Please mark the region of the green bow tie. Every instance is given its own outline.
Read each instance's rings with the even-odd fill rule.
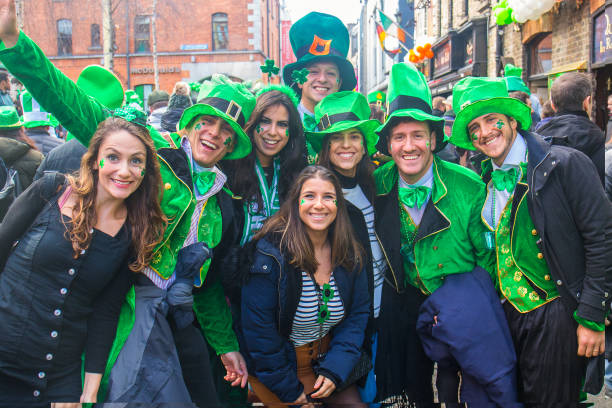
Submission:
[[[317,127],[317,123],[314,117],[307,114],[304,114],[303,120],[303,124],[304,128],[306,131],[315,132]]]
[[[493,171],[491,175],[494,186],[496,190],[501,191],[505,190],[512,194],[515,187],[517,180],[518,173],[516,168],[512,168],[506,171],[499,169]]]
[[[427,200],[429,196],[431,189],[425,186],[419,186],[411,188],[399,188],[399,197],[402,203],[411,208],[415,208],[415,204],[419,210]]]
[[[212,171],[203,171],[198,173],[194,173],[193,176],[194,183],[199,193],[202,195],[208,192],[213,185],[216,177],[216,173]]]

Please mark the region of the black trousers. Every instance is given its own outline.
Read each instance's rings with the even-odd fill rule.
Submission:
[[[528,407],[575,407],[578,402],[586,368],[586,359],[577,355],[577,324],[559,298],[528,313],[519,313],[507,300],[503,305],[513,340],[518,360],[518,383],[519,399]]]

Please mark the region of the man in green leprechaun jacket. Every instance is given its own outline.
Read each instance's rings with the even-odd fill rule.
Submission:
[[[378,195],[375,201],[376,227],[388,263],[382,295],[376,365],[375,369],[379,400],[433,403],[432,375],[434,363],[425,352],[417,327],[417,320],[426,319],[429,333],[435,327],[445,331],[457,319],[456,315],[445,321],[447,307],[470,309],[470,313],[483,313],[482,325],[454,328],[458,338],[481,341],[480,328],[488,333],[502,331],[495,318],[495,307],[503,317],[490,274],[494,269],[495,256],[491,236],[481,220],[480,213],[485,196],[485,186],[474,173],[462,167],[439,159],[435,154],[446,145],[442,118],[432,115],[431,94],[424,76],[411,64],[394,64],[391,70],[387,98],[387,121],[376,131],[380,136],[378,150],[389,155],[394,159],[374,172]],[[485,288],[489,291],[476,291],[469,296],[479,300],[483,308],[475,308],[468,304],[453,304],[443,299],[438,314],[422,317],[423,308],[427,301],[440,301],[435,292],[447,286],[454,276],[462,275],[469,279],[477,274],[484,275]],[[498,347],[499,353],[493,351],[489,357],[494,360],[500,358],[497,372],[505,374],[500,386],[505,390],[498,396],[508,407],[516,404],[516,389],[513,380],[515,357],[512,348],[503,342],[489,346],[491,351]],[[464,371],[464,377],[476,374],[468,368],[459,366],[465,355],[453,355],[455,363],[444,367],[438,362],[438,393],[440,402],[457,402],[458,389],[457,369]],[[489,382],[497,381],[491,373],[483,373]],[[485,395],[489,393],[485,383],[480,383]]]
[[[110,386],[109,395],[117,401],[154,402],[160,401],[210,403],[213,397],[209,391],[210,374],[197,365],[207,359],[194,347],[190,347],[191,355],[176,356],[174,342],[167,323],[151,317],[161,313],[161,302],[146,302],[139,292],[144,290],[158,299],[170,293],[177,278],[175,267],[183,249],[200,247],[202,252],[211,247],[215,252],[213,259],[206,259],[193,278],[187,277],[197,288],[191,301],[190,291],[165,299],[172,309],[172,301],[180,298],[187,306],[191,302],[204,336],[221,358],[227,370],[226,380],[245,386],[247,375],[245,362],[238,350],[238,344],[232,328],[231,316],[218,275],[221,269],[217,260],[222,258],[224,248],[234,241],[232,195],[223,187],[226,177],[216,166],[218,160],[243,158],[251,151],[251,143],[242,128],[254,107],[255,99],[245,88],[222,77],[215,77],[202,86],[199,97],[200,102],[184,112],[180,122],[181,133],[172,133],[170,141],[151,130],[151,136],[157,148],[163,183],[162,208],[169,222],[162,240],[156,248],[152,262],[135,284],[135,295],[124,305],[114,346],[110,356],[107,371],[122,360],[122,348],[128,347],[135,333],[165,334],[161,340],[167,347],[167,356],[153,356],[165,362],[161,368],[153,364],[147,365],[147,355],[142,346],[129,349],[140,352],[138,357],[124,359],[121,372],[120,380]],[[0,60],[13,75],[21,80],[34,98],[80,141],[87,145],[99,123],[113,113],[88,96],[50,63],[38,46],[16,27],[14,0],[2,0],[0,4]],[[134,304],[142,301],[141,308],[151,311],[145,323],[138,314],[134,317]],[[176,368],[179,357],[183,366],[184,382],[180,367]],[[141,366],[128,366],[137,360]],[[192,383],[188,390],[184,381]],[[155,382],[145,384],[155,378]]]
[[[495,238],[497,258],[496,279],[518,358],[519,374],[519,395],[521,402],[536,406],[576,406],[580,398],[580,390],[597,394],[601,387],[603,376],[604,322],[610,299],[610,233],[612,229],[612,210],[599,181],[595,167],[587,157],[576,149],[546,144],[539,135],[527,131],[531,123],[530,108],[518,100],[509,98],[506,82],[502,79],[468,77],[456,84],[453,90],[454,109],[457,114],[452,130],[451,143],[465,149],[477,150],[489,157],[482,164],[482,178],[487,184],[487,198],[481,210],[482,218]]]

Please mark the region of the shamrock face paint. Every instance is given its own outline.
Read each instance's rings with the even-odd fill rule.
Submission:
[[[146,169],[144,167],[141,171],[140,175],[142,176],[140,177],[144,177],[145,173],[146,173]]]
[[[306,202],[305,201],[303,198],[300,202],[300,205],[302,205]]]
[[[289,129],[287,129],[289,128],[285,129],[285,135],[288,139],[289,135]]]
[[[102,158],[99,162],[99,167],[102,168],[104,167],[104,164],[105,160],[103,159]]]
[[[261,124],[257,124],[256,128],[256,132],[258,133],[262,133],[262,129],[260,125]]]
[[[502,120],[498,120],[495,126],[496,126],[496,128],[501,130],[504,126],[505,125],[503,121]]]
[[[196,131],[197,130],[201,130],[202,126],[202,125],[201,123],[197,123],[195,126]]]
[[[232,139],[233,138],[229,137],[224,141],[224,145],[227,146],[228,146],[232,143]]]
[[[289,112],[285,106],[281,104],[277,104],[269,107],[264,110],[259,119],[256,127],[256,131],[252,134],[253,147],[260,164],[265,167],[271,165],[274,158],[284,149],[288,142],[289,116]]]
[[[337,206],[337,200],[335,200],[333,201],[336,206]]]

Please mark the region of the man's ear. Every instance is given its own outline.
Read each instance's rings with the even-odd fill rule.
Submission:
[[[583,110],[588,114],[590,114],[591,108],[591,102],[592,98],[591,95],[589,95],[584,99],[583,104]]]
[[[430,150],[433,152],[436,148],[437,135],[435,130],[430,132]]]

